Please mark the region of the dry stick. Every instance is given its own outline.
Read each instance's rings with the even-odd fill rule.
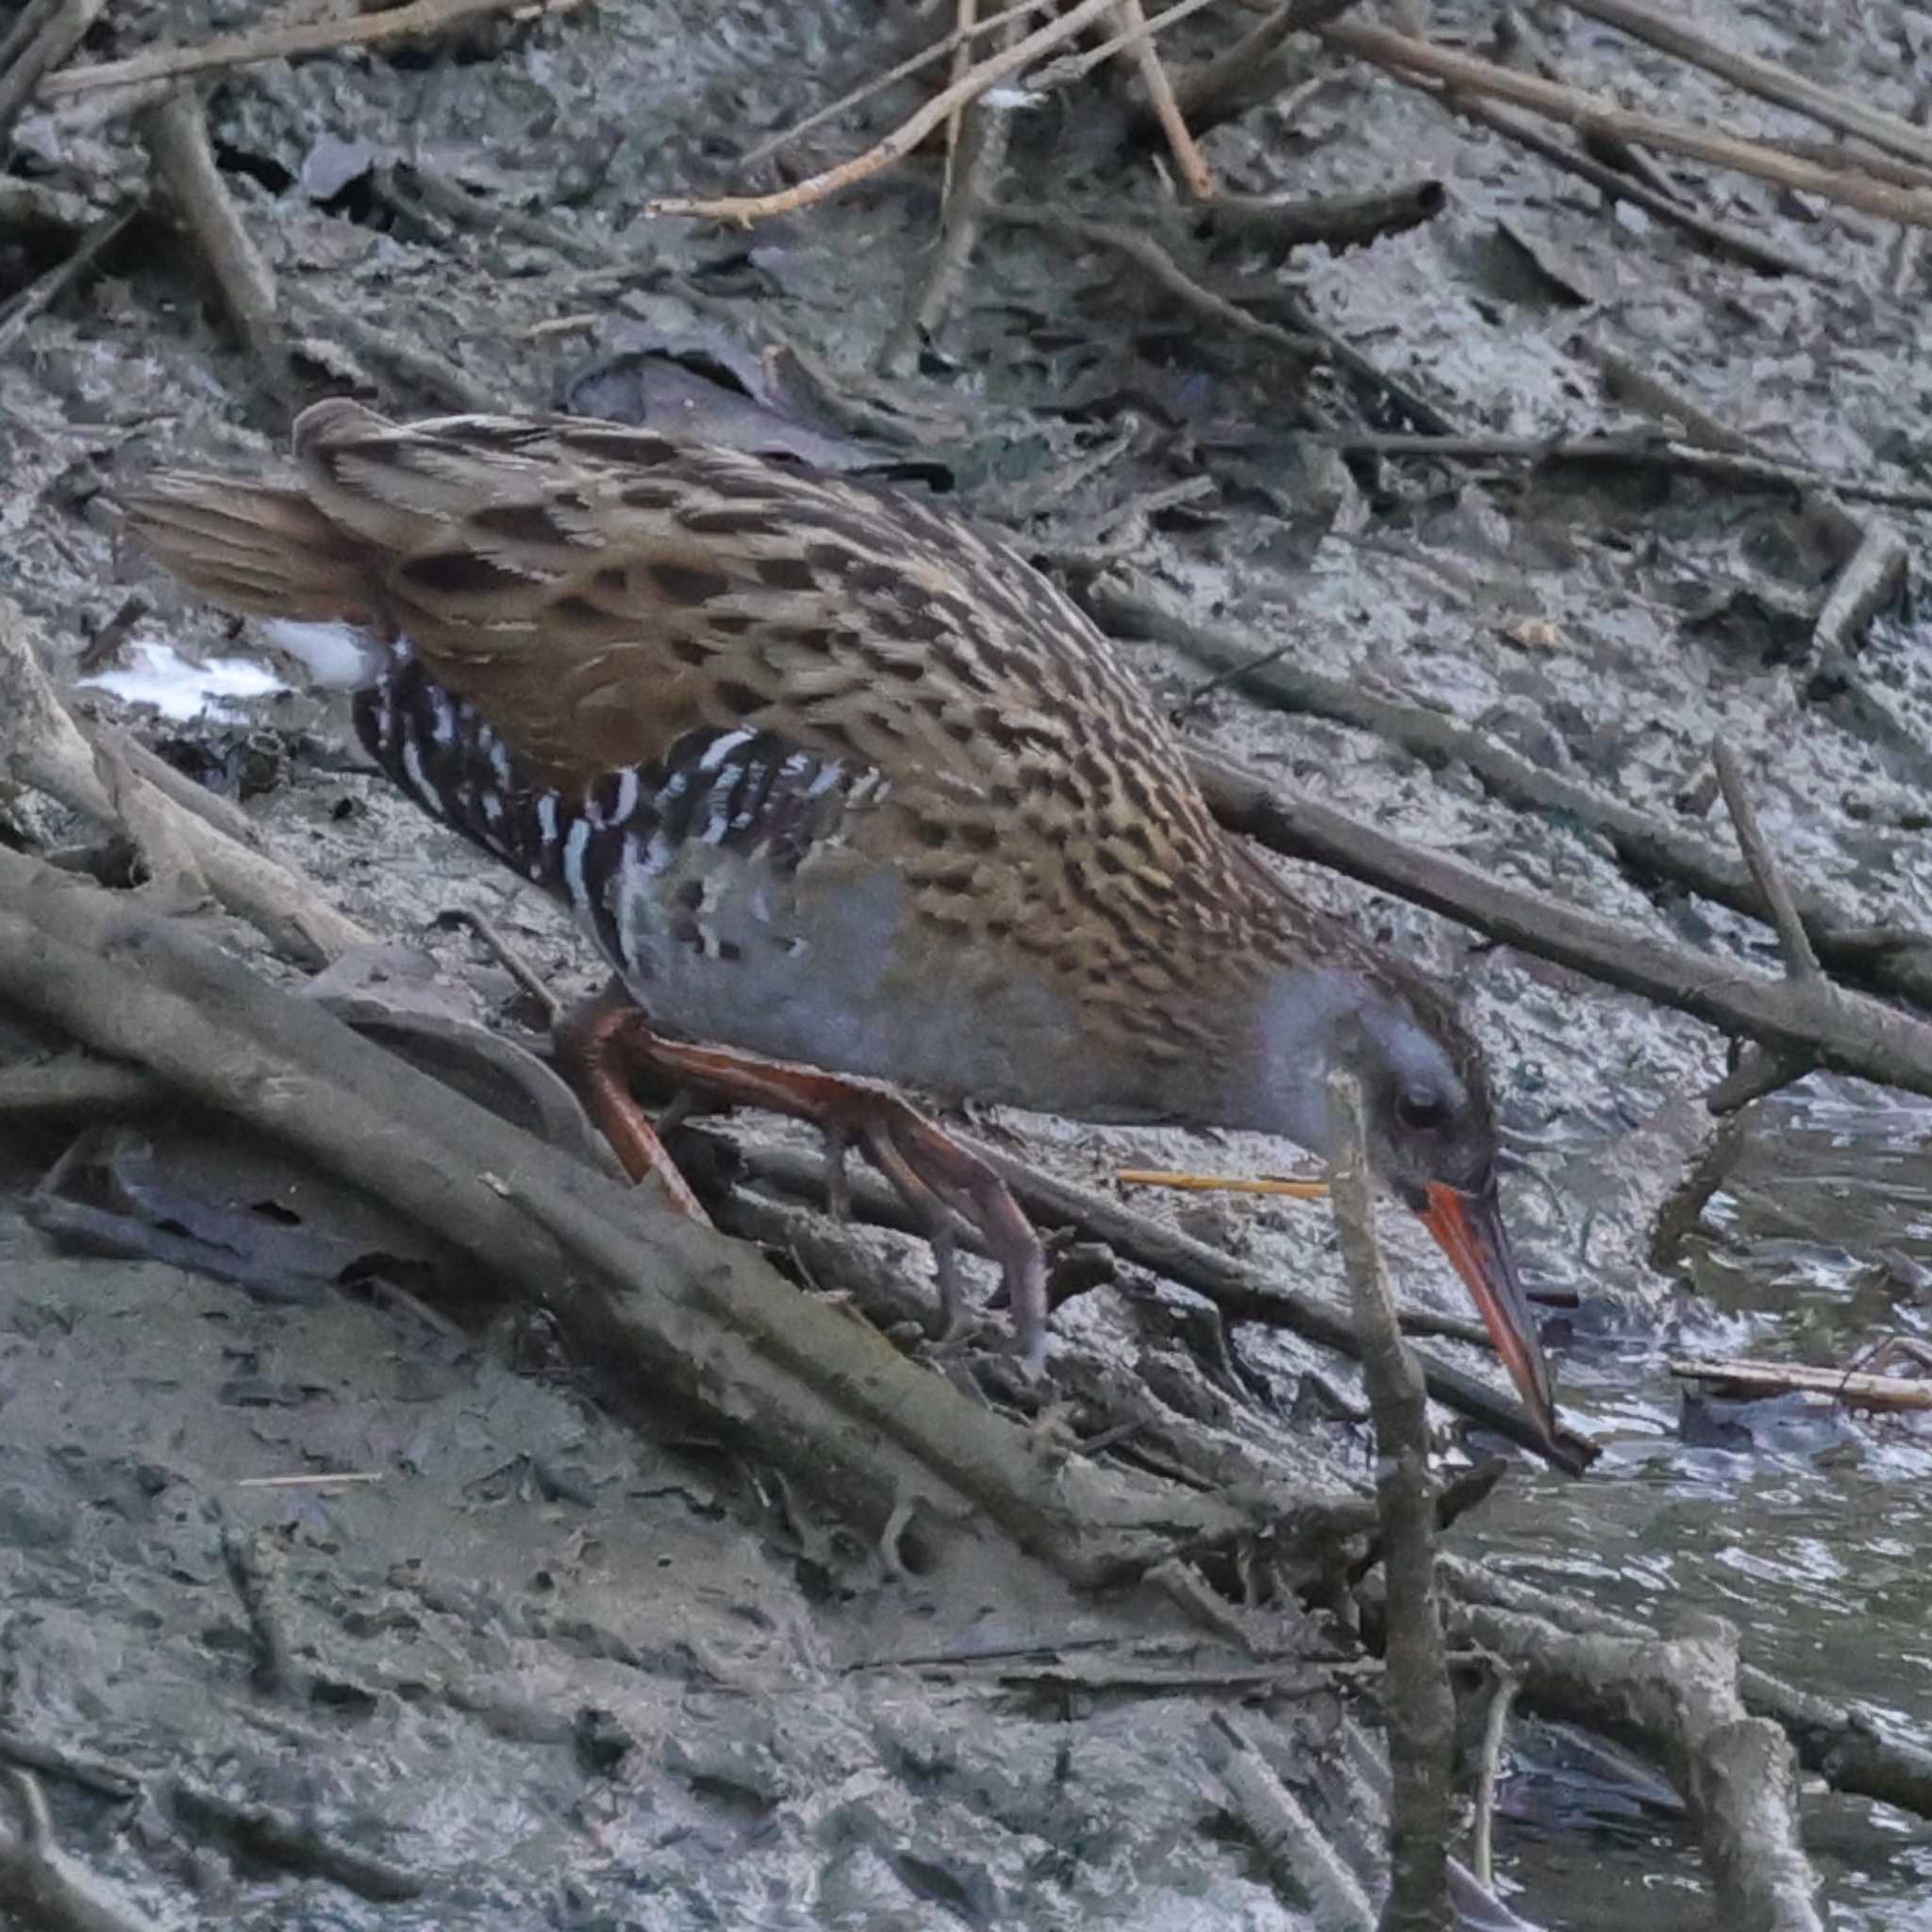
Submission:
[[[1721,737],[1713,741],[1712,755],[1720,788],[1730,814],[1743,858],[1768,908],[1783,952],[1788,975],[1797,983],[1820,980],[1822,969],[1780,868],[1776,864],[1749,797],[1739,760],[1729,743]]]
[[[1703,955],[1500,881],[1435,851],[1415,848],[1313,802],[1273,794],[1259,777],[1196,752],[1191,765],[1217,819],[1283,855],[1324,864],[1607,983],[1681,1009],[1715,1027],[1792,1055],[1812,1054],[1829,1069],[1932,1096],[1932,1025],[1867,996],[1824,982],[1798,983],[1766,978],[1732,961]]]
[[[289,381],[288,350],[277,313],[275,282],[272,270],[246,230],[216,166],[202,106],[193,89],[183,86],[141,117],[139,130],[171,209],[214,285],[223,307],[255,363],[270,397],[286,398]]]
[[[1280,1882],[1285,1897],[1311,1906],[1314,1921],[1328,1932],[1375,1932],[1377,1917],[1359,1880],[1235,1718],[1217,1711],[1208,1721],[1206,1755],[1208,1768],[1222,1781],[1232,1812]]]
[[[1524,1702],[1597,1727],[1637,1737],[1659,1756],[1697,1825],[1720,1924],[1760,1932],[1824,1932],[1816,1904],[1817,1880],[1806,1859],[1798,1831],[1796,1780],[1790,1743],[1771,1720],[1748,1716],[1740,1695],[1736,1630],[1715,1617],[1687,1618],[1680,1635],[1665,1640],[1570,1634],[1538,1619],[1464,1604],[1451,1611],[1456,1633],[1506,1658],[1522,1676]]]
[[[1827,1002],[1832,995],[1780,867],[1776,864],[1751,803],[1737,757],[1721,737],[1713,741],[1712,757],[1718,781],[1746,865],[1776,931],[1789,982],[1814,987]],[[1706,1105],[1714,1115],[1730,1112],[1804,1076],[1816,1066],[1815,1057],[1753,1049],[1706,1095]]]
[[[1625,108],[1574,89],[1441,48],[1413,37],[1343,21],[1321,29],[1322,37],[1331,44],[1392,71],[1425,74],[1458,89],[1510,101],[1591,134],[1670,151],[1849,206],[1889,220],[1932,226],[1932,191],[1900,189],[1846,171],[1824,167],[1781,154],[1759,142],[1715,133]]]
[[[1080,0],[1071,10],[977,64],[960,80],[941,91],[891,134],[862,154],[771,195],[713,198],[669,197],[650,203],[649,214],[730,220],[747,225],[758,219],[809,206],[878,173],[914,150],[928,134],[943,124],[954,110],[1115,9],[1119,0]]]
[[[0,850],[0,998],[42,1015],[97,1050],[148,1068],[194,1101],[233,1116],[386,1202],[554,1314],[578,1358],[604,1368],[613,1401],[681,1407],[786,1467],[809,1472],[825,1491],[875,1528],[898,1506],[917,1506],[920,1534],[974,1562],[988,1559],[983,1539],[994,1528],[1080,1586],[1120,1581],[1174,1553],[1268,1531],[1260,1502],[1189,1491],[1133,1472],[1041,1458],[1026,1437],[901,1357],[870,1327],[787,1285],[756,1255],[553,1149],[356,1034],[317,1004],[276,990],[175,923],[143,917],[121,895],[75,883],[29,858]]]
[[[1324,1341],[1342,1322],[1341,1313],[1325,1301],[1280,1284],[1270,1272],[1251,1266],[1226,1251],[1176,1233],[1169,1224],[1096,1192],[1063,1193],[1041,1170],[1026,1183],[1009,1182],[1017,1199],[1039,1201],[1042,1219],[1053,1223],[1073,1208],[1078,1218],[1067,1224],[1104,1243],[1119,1259],[1165,1274],[1214,1305],[1228,1321],[1280,1327]],[[755,1141],[728,1131],[716,1136],[756,1181],[830,1212],[826,1162],[816,1152],[785,1143]],[[862,1171],[848,1177],[850,1209],[868,1223],[917,1236],[926,1230],[894,1190]],[[1444,1338],[1492,1350],[1494,1346],[1481,1322],[1407,1303],[1398,1311],[1405,1333]],[[8,1074],[0,1071],[0,1108],[12,1090]],[[975,1237],[963,1230],[960,1240],[975,1252],[986,1252]]]
[[[39,88],[40,98],[53,100],[98,91],[182,78],[200,74],[379,42],[404,36],[435,33],[476,17],[506,12],[523,19],[570,10],[579,0],[416,0],[391,10],[216,39],[198,47],[159,49],[124,59],[74,69],[51,76]]]
[[[1149,31],[1141,0],[1120,0],[1120,15],[1130,37],[1130,50],[1153,113],[1164,134],[1185,186],[1196,201],[1208,201],[1216,192],[1216,177],[1200,151],[1178,107],[1166,70]]]
[[[1843,1793],[1866,1796],[1932,1819],[1932,1751],[1885,1735],[1879,1722],[1853,1707],[1836,1704],[1746,1664],[1738,1673],[1739,1688],[1748,1710],[1776,1721],[1796,1746],[1802,1765]],[[1641,1623],[1603,1610],[1580,1598],[1551,1592],[1459,1557],[1444,1556],[1438,1562],[1438,1578],[1447,1594],[1465,1605],[1489,1607],[1535,1618],[1565,1631],[1646,1639],[1653,1635]]]
[[[1503,745],[1434,711],[1374,694],[1356,681],[1333,678],[1261,648],[1253,637],[1226,626],[1205,626],[1177,612],[1116,570],[1093,579],[1081,592],[1084,606],[1116,637],[1158,639],[1191,656],[1241,688],[1279,705],[1369,731],[1429,762],[1464,764],[1493,795],[1519,808],[1573,820],[1607,840],[1624,863],[1640,872],[1668,878],[1749,917],[1762,919],[1767,912],[1746,868],[1707,840],[1670,825],[1583,783],[1538,766]],[[1906,997],[1932,1005],[1932,939],[1907,934],[1876,958],[1862,934],[1817,894],[1806,892],[1798,902],[1808,931],[1825,964]],[[1206,778],[1212,800],[1215,772],[1226,769],[1209,759]]]
[[[42,32],[49,21],[64,5],[66,0],[26,0],[4,36],[0,36],[0,75],[5,75],[14,69],[27,49]]]
[[[1731,1393],[1750,1399],[1796,1391],[1827,1396],[1845,1407],[1891,1411],[1932,1410],[1932,1380],[1797,1363],[1783,1363],[1747,1358],[1672,1357],[1667,1365],[1674,1377],[1721,1383]]]
[[[1215,239],[1238,237],[1278,252],[1307,244],[1324,244],[1339,252],[1407,231],[1440,215],[1449,204],[1442,182],[1427,178],[1402,187],[1357,195],[1281,197],[1222,192],[1197,211]]]
[[[8,137],[20,111],[49,75],[71,56],[101,11],[106,0],[60,0],[47,8],[28,7],[0,49],[0,153],[10,145]]]
[[[374,936],[328,904],[299,877],[265,855],[240,844],[135,774],[147,811],[165,820],[222,904],[255,925],[282,954],[306,965],[321,965],[353,947],[374,943]],[[38,663],[29,625],[16,604],[0,596],[0,771],[110,826],[121,823],[111,798],[96,774],[93,750],[69,716]]]
[[[879,353],[878,367],[883,375],[904,376],[912,373],[922,344],[934,339],[977,246],[985,216],[1005,166],[1013,123],[1012,109],[982,96],[961,107],[950,124],[941,236],[926,274],[911,294],[900,320]]]
[[[1487,1889],[1493,1881],[1492,1830],[1501,1759],[1507,1734],[1508,1718],[1521,1684],[1511,1670],[1499,1669],[1486,1713],[1471,1840],[1471,1866],[1477,1882]]]
[[[1450,1923],[1447,1862],[1454,1810],[1455,1707],[1433,1575],[1436,1487],[1430,1475],[1426,1404],[1422,1374],[1401,1338],[1373,1225],[1374,1205],[1361,1087],[1353,1074],[1340,1069],[1328,1077],[1327,1105],[1334,1148],[1330,1188],[1376,1439],[1376,1499],[1383,1530],[1383,1563],[1387,1588],[1385,1718],[1392,1779],[1391,1808],[1391,1890],[1380,1923],[1387,1932],[1433,1932]]]
[[[1751,92],[1845,133],[1856,135],[1886,151],[1932,168],[1932,136],[1909,122],[1803,77],[1775,63],[1725,47],[1630,0],[1565,0],[1571,10],[1596,19]]]
[[[1885,287],[1893,299],[1902,301],[1907,298],[1920,275],[1924,257],[1924,232],[1910,226],[1901,226],[1894,238],[1885,275]],[[1914,125],[1923,129],[1932,123],[1932,86],[1921,91],[1912,117]]]
[[[138,205],[101,217],[85,233],[70,256],[42,275],[5,308],[0,308],[0,358],[11,352],[32,322],[89,275],[142,211]]]
[[[1018,0],[1015,4],[962,25],[896,65],[876,75],[779,133],[769,137],[741,157],[738,166],[744,171],[757,167],[797,140],[941,58],[944,55],[963,49],[972,40],[1002,25],[1050,8],[1056,0]],[[970,66],[961,65],[950,77],[956,87],[970,75]]]
[[[1816,670],[1824,676],[1841,672],[1875,616],[1898,598],[1909,567],[1910,552],[1904,537],[1890,522],[1876,516],[1865,520],[1858,541],[1840,571],[1812,627]]]

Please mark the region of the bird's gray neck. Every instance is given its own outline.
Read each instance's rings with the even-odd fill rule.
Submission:
[[[1328,1141],[1326,1082],[1365,1007],[1379,998],[1378,990],[1357,970],[1334,966],[1281,967],[1263,989],[1256,1007],[1252,1037],[1229,1056],[1220,1118],[1224,1124],[1281,1135],[1316,1153],[1325,1153]]]

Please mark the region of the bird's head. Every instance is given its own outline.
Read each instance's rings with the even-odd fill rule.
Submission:
[[[1451,1003],[1426,982],[1378,958],[1371,970],[1291,974],[1280,988],[1268,1047],[1278,1127],[1319,1155],[1333,1156],[1326,1090],[1328,1073],[1340,1065],[1354,1073],[1361,1088],[1369,1161],[1375,1174],[1419,1216],[1461,1275],[1541,1434],[1554,1442],[1556,1421],[1551,1382],[1535,1322],[1501,1218],[1496,1185],[1497,1133],[1483,1055]]]

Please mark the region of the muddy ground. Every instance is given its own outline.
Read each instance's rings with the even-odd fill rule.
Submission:
[[[700,1441],[611,1423],[555,1353],[512,1323],[452,1332],[398,1303],[270,1304],[164,1264],[57,1255],[17,1206],[64,1142],[37,1131],[0,1156],[0,1537],[8,1576],[0,1723],[132,1769],[137,1802],[50,1785],[63,1842],[167,1925],[1274,1925],[1303,1923],[1228,1818],[1208,1740],[1225,1690],[1150,1691],[1169,1663],[1220,1667],[1155,1611],[924,1592],[823,1522],[806,1536],[771,1475]],[[885,65],[924,31],[902,7],[646,5],[472,28],[443,43],[256,68],[216,83],[208,109],[225,179],[277,275],[310,378],[419,414],[461,398],[399,353],[425,348],[493,406],[543,408],[622,349],[697,340],[802,351],[854,425],[950,473],[963,501],[1077,571],[1110,549],[1173,605],[1365,688],[1429,706],[1667,820],[1727,836],[1706,782],[1715,733],[1738,750],[1782,862],[1860,921],[1931,927],[1932,657],[1907,604],[1881,615],[1850,662],[1818,663],[1808,625],[1843,555],[1842,531],[1807,503],[1663,475],[1342,461],[1292,441],[1303,398],[1346,427],[1409,428],[1397,405],[1176,308],[1106,252],[1005,226],[989,235],[936,342],[901,379],[873,373],[933,243],[939,164],[924,155],[852,194],[743,233],[641,216],[652,194],[734,186],[733,157]],[[1648,1269],[1650,1126],[1722,1073],[1724,1044],[1706,1027],[1306,868],[1301,885],[1457,982],[1489,1047],[1518,1165],[1506,1199],[1540,1284],[1578,1295],[1562,1374],[1574,1419],[1607,1452],[1580,1486],[1523,1466],[1457,1543],[1620,1607],[1724,1609],[1765,1659],[1922,1739],[1926,1732],[1924,1445],[1909,1424],[1784,1409],[1717,1441],[1687,1431],[1659,1358],[1674,1340],[1838,1358],[1870,1327],[1924,1328],[1907,1263],[1932,1251],[1920,1104],[1818,1080],[1765,1107],[1671,1276]],[[1606,398],[1604,352],[1652,374],[1768,453],[1912,486],[1927,472],[1924,268],[1894,288],[1885,224],[1737,177],[1676,172],[1718,213],[1816,264],[1816,277],[1756,274],[1568,179],[1367,67],[1309,54],[1308,87],[1209,136],[1210,160],[1241,192],[1320,195],[1440,180],[1442,212],[1371,247],[1219,267],[1297,289],[1317,318],[1467,431],[1543,437],[1657,425]],[[225,651],[227,632],[121,554],[101,487],[160,461],[258,462],[287,428],[160,223],[148,223],[0,362],[0,588],[49,627],[62,681],[138,588],[125,637]],[[484,909],[563,991],[593,982],[592,960],[547,905],[415,817],[346,758],[341,713],[295,695],[255,705],[244,725],[143,725],[263,782],[248,808],[275,846],[358,919],[433,956],[466,1011],[503,1020],[508,982],[425,915],[449,903]],[[1768,932],[1624,868],[1589,826],[1507,808],[1461,766],[1434,769],[1373,735],[1221,687],[1185,711],[1189,727],[1297,789],[1516,882],[1768,972]],[[1693,1857],[1664,1815],[1525,1743],[1504,1872],[1521,1910],[1553,1924],[1701,1924]],[[1020,116],[1006,194],[1117,221],[1163,221],[1158,166],[1109,93],[1093,86]],[[1701,4],[1686,18],[1902,114],[1932,25],[1906,6],[1739,8]],[[1923,1924],[1932,1853],[1916,1820],[1812,1794],[1807,1814],[1842,1925]],[[1569,81],[1757,135],[1814,128],[1552,7],[1528,10]],[[296,1814],[423,1882],[400,1904],[234,1846],[171,1781]],[[1093,1129],[1006,1114],[988,1124],[1062,1172],[1104,1185],[1123,1163],[1281,1169],[1279,1146]],[[14,170],[101,207],[141,185],[146,162],[121,122],[63,111],[20,124]],[[1325,1212],[1221,1205],[1159,1210],[1313,1289],[1341,1280]],[[1244,1697],[1317,1794],[1351,1684],[1291,1664]],[[1349,1364],[1243,1328],[1248,1394],[1224,1425],[1261,1443],[1289,1435],[1307,1371],[1352,1396]],[[300,1694],[252,1690],[248,1626],[226,1548],[268,1563]],[[235,26],[233,8],[120,9],[91,58]],[[886,130],[921,97],[902,87],[799,145],[812,166]],[[1386,1227],[1407,1295],[1460,1308],[1420,1229]],[[406,166],[527,221],[493,230],[408,194]],[[1178,706],[1208,675],[1182,649],[1136,641],[1134,661]],[[1339,1491],[1367,1472],[1358,1432],[1311,1423]],[[1439,39],[1483,42],[1488,9],[1433,7]],[[236,1486],[323,1469],[380,1476],[334,1489]],[[77,835],[37,801],[11,799],[19,834]],[[1064,1659],[1104,1635],[1121,1671],[1086,1681]],[[1204,475],[1206,491],[1137,521],[1137,499]],[[1085,1334],[1124,1332],[1103,1291],[1071,1316]]]

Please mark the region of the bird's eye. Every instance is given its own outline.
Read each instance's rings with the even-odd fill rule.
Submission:
[[[1430,1089],[1408,1089],[1400,1093],[1396,1102],[1396,1116],[1401,1124],[1412,1130],[1426,1130],[1442,1126],[1449,1117],[1449,1105],[1441,1093]]]

